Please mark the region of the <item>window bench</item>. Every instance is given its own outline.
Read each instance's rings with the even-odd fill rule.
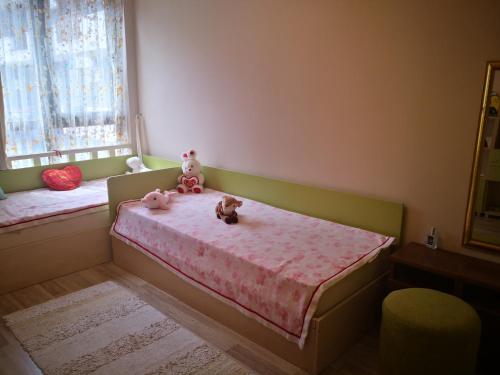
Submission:
[[[37,215],[31,215],[29,210],[25,210],[27,220],[22,220],[23,215],[16,217],[16,211],[7,221],[0,209],[0,219],[4,220],[0,225],[0,295],[5,293],[103,263],[111,260],[111,248],[109,234],[110,222],[109,207],[107,203],[107,189],[105,177],[124,173],[126,169],[125,157],[112,158],[71,163],[80,166],[85,180],[103,179],[99,181],[90,182],[86,185],[95,185],[87,198],[77,204],[68,196],[68,205],[55,204],[51,213],[51,204],[46,204],[44,209],[40,209]],[[41,188],[40,173],[46,166],[14,170],[0,171],[0,184],[6,192],[8,197],[2,204],[8,203],[18,211],[24,202],[30,202],[30,196],[34,196],[31,204],[36,205],[36,201],[44,198],[43,190],[34,190]],[[47,191],[48,194],[71,193]],[[64,165],[56,165],[49,168],[60,168]]]
[[[0,234],[0,294],[21,288],[93,266],[111,260],[109,233],[109,211],[106,204],[100,211],[15,231]]]

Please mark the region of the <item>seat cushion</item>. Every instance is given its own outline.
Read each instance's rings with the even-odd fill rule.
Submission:
[[[433,290],[417,288],[410,288],[393,292],[383,301],[383,308],[380,351],[382,374],[392,375],[401,374],[409,375],[416,374],[439,374],[460,375],[473,374],[479,342],[481,325],[480,319],[474,309],[464,301],[451,295]]]
[[[456,333],[459,331],[467,331],[478,323],[478,318],[477,314],[473,308],[462,300],[449,294],[433,290],[421,288],[408,288],[391,293],[385,300],[383,306],[383,310],[387,317],[393,320],[398,320],[402,324],[422,330],[435,331],[452,331]]]

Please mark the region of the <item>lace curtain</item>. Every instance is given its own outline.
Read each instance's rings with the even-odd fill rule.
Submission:
[[[123,0],[0,0],[0,73],[3,84],[4,120],[6,139],[6,152],[8,156],[34,154],[46,152],[124,144],[129,143],[127,116],[126,68],[125,64]]]
[[[7,158],[6,151],[6,137],[4,121],[4,117],[3,98],[1,76],[0,77],[0,170],[4,170],[8,168]]]

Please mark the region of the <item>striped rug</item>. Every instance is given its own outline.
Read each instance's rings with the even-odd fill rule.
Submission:
[[[66,374],[78,375],[83,374],[201,374],[250,374],[250,371],[221,351],[209,345],[201,339],[118,284],[109,281],[3,317],[9,327],[35,362],[45,374],[61,375]]]

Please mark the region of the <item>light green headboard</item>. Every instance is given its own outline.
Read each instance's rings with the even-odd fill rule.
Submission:
[[[210,167],[204,167],[203,172],[206,178],[205,186],[214,189],[260,201],[281,208],[328,220],[393,236],[400,239],[403,219],[403,205],[399,203],[386,201],[344,192],[339,192],[328,189],[302,185],[274,179],[262,177]],[[172,189],[177,185],[176,178],[182,172],[178,166],[139,174],[115,177],[108,179],[108,192],[110,199],[111,216],[114,218],[116,204],[123,200],[139,198],[156,188],[165,189]],[[150,168],[167,166],[171,166],[173,162],[154,157],[144,157],[145,164]]]
[[[176,167],[180,168],[182,162],[178,161],[173,161],[153,156],[147,155],[143,155],[143,162],[145,165],[147,167],[154,170],[161,169],[171,168]]]
[[[206,167],[202,170],[206,178],[205,186],[231,194],[238,195],[263,202],[273,206],[315,217],[321,218],[339,223],[393,236],[400,239],[403,219],[403,205],[399,203],[381,200],[350,193],[342,192],[316,187],[302,185],[280,180],[261,177],[210,167]]]
[[[0,171],[0,185],[6,193],[35,189],[40,188],[45,186],[41,179],[41,174],[43,170],[50,168],[58,169],[70,164],[79,166],[82,171],[84,180],[90,180],[115,175],[123,174],[127,171],[126,159],[130,157],[130,156],[113,157],[107,158],[73,162],[60,164],[55,164],[47,166],[39,166],[35,167]]]

